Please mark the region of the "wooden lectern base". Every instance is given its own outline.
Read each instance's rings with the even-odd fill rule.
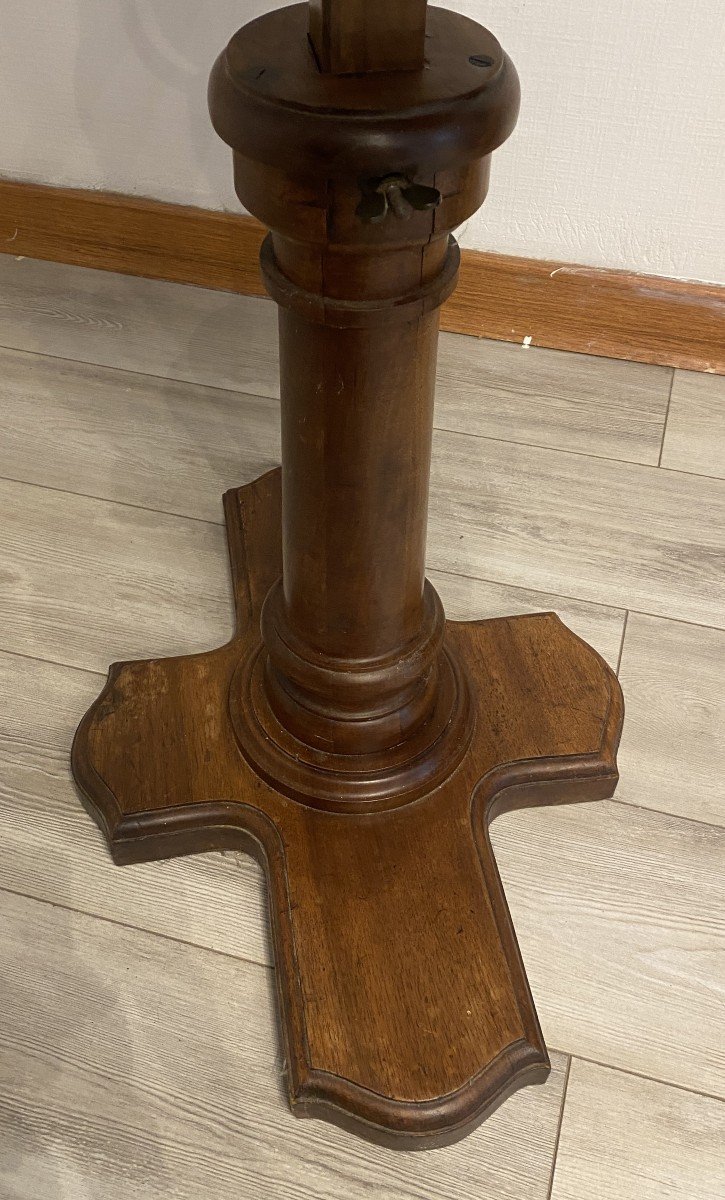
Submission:
[[[223,848],[244,848],[259,856],[267,874],[291,1105],[297,1114],[321,1116],[391,1145],[423,1148],[459,1139],[519,1085],[545,1079],[549,1064],[486,829],[495,813],[528,805],[606,798],[617,782],[615,758],[623,711],[618,680],[600,657],[550,613],[473,622],[446,622],[445,646],[470,694],[472,732],[465,755],[449,777],[426,794],[396,804],[392,797],[340,813],[274,789],[248,764],[239,737],[238,667],[259,647],[261,603],[281,573],[280,472],[275,471],[225,497],[238,629],[230,643],[218,649],[185,657],[114,664],[106,687],[78,729],[73,751],[73,772],[119,864]]]

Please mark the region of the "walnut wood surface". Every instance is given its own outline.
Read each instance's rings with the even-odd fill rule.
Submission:
[[[516,71],[492,35],[468,19],[437,8],[429,13],[425,70],[341,77],[322,73],[306,41],[307,6],[295,5],[258,18],[234,36],[212,71],[209,94],[212,123],[233,150],[235,187],[242,202],[272,229],[260,252],[265,285],[280,309],[282,468],[225,497],[238,632],[222,649],[175,660],[115,664],[106,690],[80,728],[74,748],[74,771],[120,862],[241,844],[256,848],[267,870],[292,1103],[302,1112],[318,1112],[378,1138],[416,1147],[459,1137],[516,1086],[544,1078],[548,1062],[485,830],[497,807],[610,795],[622,712],[620,690],[609,668],[550,614],[457,626],[446,622],[440,600],[424,574],[438,311],[455,286],[460,256],[450,230],[478,208],[487,194],[491,153],[513,130],[520,102]]]
[[[418,69],[423,66],[427,0],[397,0],[394,4],[387,0],[310,0],[310,36],[317,60],[323,71],[339,74]]]
[[[622,715],[620,688],[610,668],[552,614],[446,625],[446,643],[465,667],[476,702],[476,727],[466,761],[447,783],[417,802],[374,814],[329,814],[290,799],[263,782],[248,765],[236,742],[228,710],[229,688],[238,662],[259,640],[259,606],[281,569],[280,473],[275,471],[225,497],[238,628],[230,644],[205,654],[113,665],[104,691],[79,728],[73,751],[74,772],[119,864],[222,847],[245,847],[261,856],[268,877],[290,1100],[298,1115],[322,1115],[397,1146],[428,1146],[461,1137],[516,1086],[545,1078],[548,1061],[485,827],[495,813],[522,805],[603,798],[616,784],[615,752]]]
[[[725,290],[723,286],[571,264],[462,249],[459,286],[441,309],[441,328],[448,332],[519,343],[529,335],[536,346],[725,375]],[[254,218],[128,196],[0,180],[0,253],[76,265],[251,295],[263,295],[258,256],[266,229]]]
[[[423,578],[439,307],[455,286],[460,255],[450,230],[479,207],[487,194],[491,153],[513,129],[520,104],[517,73],[494,37],[471,20],[435,7],[429,11],[425,70],[342,76],[321,73],[305,39],[307,6],[300,4],[265,14],[236,33],[212,70],[209,92],[211,122],[233,150],[235,187],[243,204],[272,229],[260,252],[265,284],[280,309],[283,571],[261,612],[263,650],[242,660],[232,683],[231,716],[237,740],[251,764],[273,787],[327,809],[395,807],[450,778],[466,753],[472,730],[472,699],[456,658],[444,646],[444,613],[435,591]],[[399,196],[422,196],[422,204],[388,202],[384,182],[394,181]],[[375,212],[385,196],[378,218],[366,220],[371,197]],[[488,51],[479,64],[470,57],[481,46]]]
[[[332,179],[357,182],[362,178],[405,170],[421,176],[483,158],[503,143],[515,126],[520,98],[517,71],[493,34],[466,16],[436,6],[428,9],[425,69],[353,75],[320,73],[307,41],[308,4],[300,3],[267,12],[238,31],[214,64],[209,82],[209,104],[213,125],[220,137],[248,160],[278,169],[295,181],[289,200],[302,180],[318,186]],[[248,210],[259,216],[256,205]]]

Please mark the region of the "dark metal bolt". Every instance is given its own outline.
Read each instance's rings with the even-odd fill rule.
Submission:
[[[437,189],[427,186],[413,183],[402,175],[389,175],[380,180],[372,180],[362,185],[362,197],[355,214],[362,220],[369,223],[380,223],[390,210],[398,219],[407,220],[412,216],[414,211],[428,211],[438,206],[443,198]]]

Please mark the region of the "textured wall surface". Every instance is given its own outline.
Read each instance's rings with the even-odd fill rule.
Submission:
[[[723,111],[725,104],[725,4],[720,0],[457,0],[450,5],[490,26],[512,55],[522,78],[524,100],[519,129],[495,158],[491,197],[484,208],[460,233],[464,245],[529,256],[725,282],[725,198],[723,194]],[[235,208],[229,155],[208,126],[205,101],[206,77],[214,57],[236,26],[273,5],[260,0],[4,0],[0,48],[0,173],[9,178],[112,190],[216,208]]]

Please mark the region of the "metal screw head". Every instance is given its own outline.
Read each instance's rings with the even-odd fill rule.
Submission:
[[[485,68],[492,66],[495,60],[491,57],[486,55],[473,55],[468,58],[470,63],[475,66]]]

